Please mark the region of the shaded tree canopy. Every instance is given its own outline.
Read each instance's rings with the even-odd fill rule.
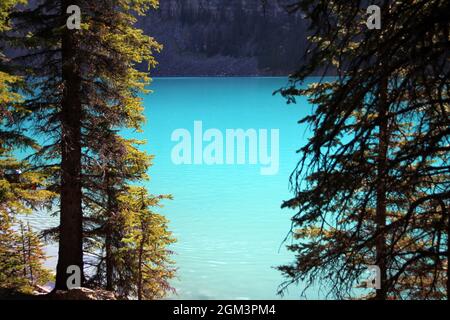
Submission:
[[[47,179],[52,185],[48,188],[58,193],[60,224],[57,228],[45,231],[45,235],[59,241],[58,261],[56,279],[56,290],[67,290],[67,266],[78,265],[82,271],[82,285],[97,286],[128,293],[116,279],[118,273],[137,272],[134,267],[114,260],[111,255],[124,248],[123,238],[129,235],[122,232],[125,228],[123,219],[116,220],[118,212],[118,198],[130,185],[146,180],[151,157],[138,149],[141,142],[123,138],[120,131],[125,128],[139,132],[144,119],[141,95],[148,92],[146,86],[150,84],[149,70],[157,65],[153,54],[163,47],[136,27],[137,17],[144,15],[148,10],[157,8],[158,0],[104,0],[98,1],[76,0],[40,0],[19,8],[11,16],[15,27],[8,39],[21,51],[14,61],[27,81],[29,93],[23,104],[26,113],[19,119],[24,123],[31,123],[33,133],[46,144],[30,157],[37,168],[52,168],[54,174]],[[66,26],[68,15],[65,11],[71,4],[81,7],[82,23],[80,30],[69,30]],[[164,237],[167,224],[162,224],[159,236]],[[169,251],[157,251],[154,255],[169,255]],[[147,277],[144,285],[150,286],[151,279]],[[143,71],[138,70],[137,65],[146,65]],[[154,296],[162,296],[166,291],[161,290]],[[128,276],[127,281],[137,281],[135,277]],[[151,231],[147,228],[140,231],[147,234]],[[129,216],[139,213],[130,211]],[[132,288],[136,283],[128,283]],[[155,283],[161,280],[154,278]]]
[[[287,8],[292,11],[302,11],[310,24],[310,46],[305,50],[304,63],[292,74],[289,85],[279,91],[293,104],[298,96],[307,96],[314,107],[311,114],[299,122],[309,124],[313,134],[308,143],[299,150],[300,160],[290,179],[295,196],[282,205],[298,212],[293,218],[293,242],[288,248],[297,254],[294,264],[280,267],[287,280],[280,288],[281,294],[291,283],[306,282],[307,287],[319,281],[332,296],[343,298],[366,295],[383,299],[440,299],[448,297],[448,243],[450,180],[449,153],[450,149],[449,52],[450,47],[449,22],[450,3],[446,1],[377,1],[369,3],[365,1],[334,1],[307,0],[295,2]],[[355,288],[366,265],[377,265],[381,267],[382,287],[375,296],[366,291],[355,293]],[[381,7],[382,30],[369,30],[366,25],[367,17],[366,9],[371,4],[377,4]],[[323,77],[317,82],[307,85],[307,80],[316,70],[331,70],[336,71],[337,77]]]
[[[44,170],[36,170],[26,161],[20,160],[15,157],[15,152],[19,149],[39,149],[38,144],[32,139],[28,137],[16,121],[25,112],[23,107],[21,94],[25,87],[22,79],[14,74],[14,70],[9,64],[9,60],[3,55],[0,47],[0,289],[15,292],[31,292],[36,284],[43,284],[50,279],[50,273],[42,266],[45,258],[39,238],[31,229],[18,222],[17,214],[26,214],[50,204],[55,195],[46,189],[46,178],[49,174]],[[15,5],[21,4],[25,1],[9,0],[0,2],[0,43],[11,28],[9,16]]]

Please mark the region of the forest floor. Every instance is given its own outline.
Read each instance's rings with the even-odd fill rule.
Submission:
[[[43,293],[37,292],[30,294],[14,292],[0,289],[0,300],[118,300],[114,293],[109,291],[101,290],[96,290],[85,288],[77,288],[67,291],[55,291],[48,293]]]

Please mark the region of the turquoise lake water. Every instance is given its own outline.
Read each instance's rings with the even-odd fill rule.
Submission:
[[[148,140],[146,150],[156,157],[150,172],[151,180],[147,186],[153,194],[173,194],[174,200],[165,202],[165,207],[159,211],[170,219],[170,227],[178,241],[173,248],[178,269],[178,278],[172,282],[178,293],[170,298],[181,299],[277,299],[276,291],[283,279],[281,275],[274,267],[291,262],[295,256],[284,249],[283,240],[290,229],[290,218],[294,212],[280,209],[281,202],[290,197],[289,178],[298,158],[296,151],[308,138],[307,128],[296,123],[312,110],[305,100],[299,100],[296,105],[287,105],[285,99],[272,93],[287,83],[287,78],[157,78],[152,85],[153,93],[144,98],[147,122],[142,133],[126,135]],[[279,129],[279,170],[277,174],[265,176],[260,174],[260,165],[174,165],[171,156],[172,149],[177,143],[170,140],[174,130],[183,128],[193,132],[194,121],[202,121],[204,131],[213,127],[225,133],[227,129]],[[302,287],[292,287],[284,299],[299,299]],[[55,224],[44,217],[33,217],[33,224]],[[55,246],[49,246],[50,265],[54,266],[56,251]],[[307,298],[317,298],[317,293],[311,292]]]

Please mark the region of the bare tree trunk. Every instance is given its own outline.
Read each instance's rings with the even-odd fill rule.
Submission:
[[[107,226],[106,231],[105,242],[106,258],[105,256],[106,262],[106,290],[111,291],[113,291],[114,286],[113,283],[113,270],[112,255],[111,240],[111,236],[109,228]]]
[[[105,247],[106,255],[105,259],[106,267],[106,290],[113,291],[114,287],[113,279],[114,267],[113,254],[112,249],[113,251],[113,226],[115,215],[118,210],[115,199],[115,193],[113,187],[113,182],[111,181],[109,169],[105,171],[105,188],[107,192],[107,214],[105,226]]]
[[[23,275],[26,280],[27,277],[27,264],[28,266],[27,257],[25,243],[25,236],[23,223],[21,221],[20,225],[21,231],[22,253],[23,269]]]
[[[379,133],[377,174],[376,219],[375,217],[377,235],[376,240],[376,262],[379,268],[380,268],[381,288],[376,290],[376,300],[385,300],[387,295],[387,282],[386,243],[386,233],[385,235],[387,208],[386,192],[387,160],[389,143],[388,120],[388,108],[387,99],[388,81],[386,77],[380,82],[379,103],[379,117],[380,121],[379,128]]]
[[[62,40],[62,77],[64,88],[62,103],[61,125],[62,129],[61,146],[61,156],[62,160],[61,167],[61,204],[59,234],[59,248],[55,290],[67,290],[67,267],[72,266],[79,266],[81,273],[81,281],[84,281],[83,272],[82,225],[82,201],[81,178],[81,120],[82,112],[80,95],[81,91],[81,82],[79,66],[77,59],[77,49],[76,30],[68,30],[64,25]],[[67,7],[78,2],[73,0],[62,0],[62,22],[65,23],[67,16],[66,11]]]
[[[31,233],[32,231],[29,222],[27,224],[27,233],[28,231],[27,242],[28,247],[27,250],[28,260],[30,277],[30,281],[33,285],[34,283],[34,276],[32,258],[32,248],[33,244],[31,242]]]
[[[141,241],[139,249],[138,268],[138,300],[142,300],[142,295],[143,285],[142,287],[143,277],[142,273],[143,271],[142,269],[143,255],[144,239],[141,239]]]

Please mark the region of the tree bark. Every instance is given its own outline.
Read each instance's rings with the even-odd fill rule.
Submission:
[[[55,290],[67,290],[67,279],[69,275],[66,270],[70,266],[79,266],[81,273],[81,283],[84,279],[83,273],[82,216],[81,162],[81,121],[82,111],[80,95],[81,91],[81,82],[79,64],[76,53],[78,44],[76,38],[77,30],[68,30],[64,24],[62,42],[62,78],[64,89],[62,100],[61,123],[62,134],[61,139],[61,202],[59,236],[59,248]],[[78,2],[73,0],[62,0],[62,23],[66,23],[67,19],[66,8]]]
[[[25,234],[24,230],[23,223],[20,223],[21,233],[22,254],[23,268],[23,275],[26,280],[27,276],[27,265],[29,265],[29,263],[27,261],[27,257],[25,243]]]
[[[442,209],[447,211],[447,219],[448,217],[447,226],[447,284],[446,282],[447,290],[447,300],[450,300],[450,208],[447,208],[445,205]]]
[[[111,236],[109,228],[107,226],[106,231],[105,241],[106,259],[106,290],[109,291],[113,291],[114,287],[113,282],[113,272],[112,253]]]
[[[106,267],[106,290],[113,291],[114,286],[113,281],[113,274],[114,270],[113,266],[112,245],[113,230],[111,226],[116,210],[114,198],[114,192],[111,184],[109,171],[106,171],[105,180],[105,187],[107,191],[107,208],[109,214],[106,218],[107,220],[105,224],[105,247],[106,255],[105,259]]]
[[[115,279],[114,275],[116,271],[116,262],[114,256],[114,249],[118,247],[117,241],[121,242],[120,236],[118,233],[116,221],[119,215],[119,208],[117,198],[118,197],[117,192],[114,188],[115,183],[114,174],[111,174],[110,169],[106,168],[105,172],[104,187],[106,191],[107,201],[107,213],[105,225],[105,249],[106,253],[105,257],[106,269],[106,290],[110,291],[114,291]]]
[[[379,128],[379,135],[377,163],[376,216],[375,220],[376,224],[376,230],[377,234],[376,241],[376,261],[377,265],[380,269],[381,288],[376,290],[376,300],[385,300],[387,295],[387,276],[386,247],[386,236],[385,231],[386,225],[387,205],[386,194],[387,190],[386,186],[387,166],[387,162],[389,143],[388,114],[387,92],[388,88],[388,81],[386,77],[380,82],[379,101],[379,117],[380,121]]]
[[[33,245],[31,242],[32,238],[31,240],[32,231],[29,222],[27,224],[27,253],[29,268],[30,277],[30,281],[33,285],[34,283],[34,276],[32,258],[33,260],[32,253]]]
[[[143,277],[142,272],[143,272],[142,268],[143,258],[143,253],[144,241],[142,238],[141,241],[139,248],[138,265],[138,300],[142,300],[142,293],[143,287],[142,283],[143,281]]]

